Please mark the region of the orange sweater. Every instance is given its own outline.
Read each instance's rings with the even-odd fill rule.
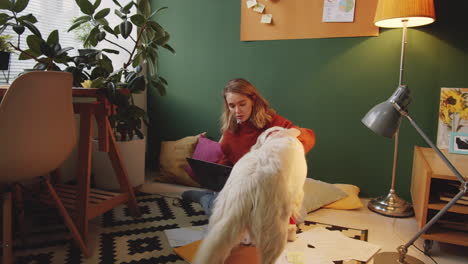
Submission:
[[[291,128],[293,127],[299,129],[301,133],[298,138],[304,146],[305,154],[315,145],[315,135],[314,131],[306,128],[301,128],[293,125],[292,122],[280,116],[275,114],[272,121],[262,129],[255,128],[251,122],[247,121],[239,124],[237,133],[233,133],[229,131],[224,131],[221,143],[221,148],[224,154],[224,158],[219,163],[227,165],[233,165],[244,155],[245,155],[256,142],[257,138],[262,132],[271,127],[276,126],[287,128]]]

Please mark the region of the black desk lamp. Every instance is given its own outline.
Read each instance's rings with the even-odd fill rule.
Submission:
[[[394,93],[388,100],[373,107],[361,121],[370,129],[381,136],[392,138],[398,130],[400,125],[402,116],[407,118],[416,130],[437,154],[440,158],[456,176],[460,182],[460,191],[455,195],[453,199],[449,202],[415,235],[405,244],[398,247],[398,252],[383,252],[376,255],[374,259],[374,264],[391,263],[425,264],[418,259],[411,256],[407,255],[408,248],[424,233],[450,209],[462,196],[467,194],[468,186],[466,181],[452,164],[445,156],[431,141],[427,136],[410,116],[407,109],[410,102],[410,92],[406,85],[400,85]]]

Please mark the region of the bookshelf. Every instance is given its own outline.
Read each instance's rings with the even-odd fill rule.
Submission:
[[[440,210],[448,203],[445,200],[451,200],[450,195],[458,191],[459,182],[455,176],[431,148],[427,148],[415,146],[414,151],[411,190],[413,205],[418,226],[420,229]],[[425,240],[424,249],[427,253],[431,248],[434,241],[455,244],[464,246],[468,246],[468,205],[464,205],[462,199],[460,202],[451,207],[447,213],[422,236]],[[454,154],[448,154],[446,150],[441,150],[462,175],[466,180],[468,176],[468,155]]]

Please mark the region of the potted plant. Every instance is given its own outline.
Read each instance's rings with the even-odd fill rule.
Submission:
[[[9,68],[10,57],[11,53],[13,50],[9,43],[10,42],[12,37],[9,35],[0,35],[0,70],[8,70]]]
[[[113,0],[114,5],[113,12],[122,20],[116,25],[110,25],[106,18],[111,12],[111,8],[99,8],[100,4],[99,0],[92,3],[87,0],[76,1],[84,15],[76,19],[74,24],[68,30],[73,31],[86,23],[91,23],[92,27],[85,39],[84,44],[95,47],[101,42],[107,43],[116,49],[102,49],[102,54],[108,53],[123,54],[127,58],[123,64],[117,67],[116,71],[109,71],[109,62],[104,59],[98,60],[102,65],[91,70],[90,78],[91,82],[90,86],[98,88],[104,88],[110,102],[116,105],[116,114],[109,118],[110,123],[117,141],[132,184],[137,185],[142,184],[144,180],[145,142],[142,130],[143,124],[148,124],[148,118],[145,110],[135,104],[134,95],[144,92],[146,88],[157,89],[161,95],[165,95],[166,80],[157,73],[157,56],[159,48],[165,48],[174,54],[174,50],[168,43],[170,36],[161,25],[151,19],[164,8],[151,12],[149,0],[130,1],[127,5],[120,4],[118,0]],[[95,181],[97,187],[113,189],[119,185],[110,181],[116,177],[109,177],[110,172],[96,171],[108,164],[110,169],[110,164],[105,156],[101,160],[97,160],[102,153],[96,153],[93,167],[95,171]],[[131,39],[133,43],[132,48],[128,49],[108,37],[110,35],[118,39]],[[131,169],[136,163],[140,165],[137,173],[132,173]],[[138,152],[125,150],[134,149],[133,145],[140,145]]]

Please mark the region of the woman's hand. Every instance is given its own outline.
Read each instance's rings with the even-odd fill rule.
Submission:
[[[273,138],[277,138],[284,137],[288,136],[297,138],[301,133],[298,129],[294,128],[289,128],[291,129],[283,130],[275,130],[269,133],[271,134],[267,135],[270,136]]]

